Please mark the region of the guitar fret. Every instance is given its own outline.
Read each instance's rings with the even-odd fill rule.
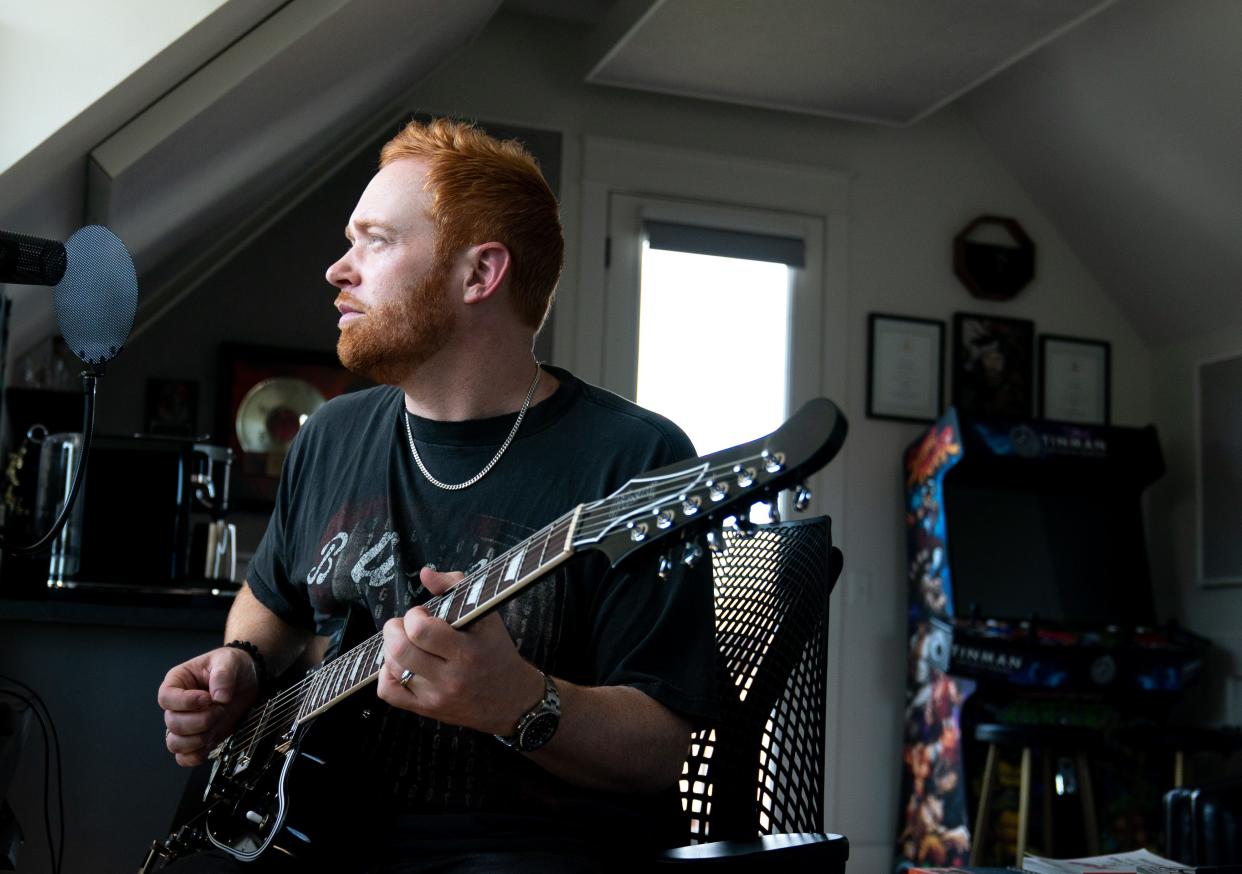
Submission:
[[[478,603],[486,576],[486,571],[485,569],[477,573],[477,577],[469,588],[466,600],[466,606],[472,607]]]
[[[451,607],[452,619],[445,619],[451,624],[457,623],[468,610],[467,599],[468,591],[464,579],[451,590],[447,593],[451,601]]]
[[[501,589],[502,581],[503,565],[499,563],[494,563],[489,567],[485,582],[482,588],[483,596],[481,603],[489,603]]]
[[[526,551],[524,547],[514,555],[506,565],[504,577],[505,582],[511,582],[519,578],[522,561]]]
[[[489,574],[488,581],[484,588],[485,595],[484,602],[486,604],[491,603],[501,591],[505,588],[503,576],[503,568],[498,565],[496,574]]]
[[[539,550],[528,549],[523,560],[519,576],[519,578],[525,578],[542,566],[542,558],[547,546],[548,539],[551,534],[551,528],[545,528],[541,533],[535,536],[542,538],[543,543]]]
[[[348,673],[348,687],[352,687],[358,684],[365,675],[365,646],[355,652],[351,669]]]
[[[323,681],[323,668],[310,677],[311,684],[298,715],[299,720],[305,717],[307,713],[311,712],[318,708],[320,697],[320,691]]]
[[[453,605],[453,596],[450,594],[441,596],[440,603],[434,613],[439,619],[446,619]]]
[[[328,678],[325,702],[335,697],[339,693],[341,685],[341,675],[345,659],[337,659],[329,667]]]
[[[555,525],[549,529],[546,536],[544,537],[542,546],[540,550],[538,562],[541,567],[544,562],[552,535],[555,531],[556,525]]]

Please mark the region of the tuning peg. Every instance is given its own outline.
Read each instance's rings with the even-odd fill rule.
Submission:
[[[779,523],[781,520],[779,505],[779,497],[775,495],[769,506],[769,519],[770,523],[775,524]]]
[[[812,495],[811,491],[804,482],[797,484],[793,504],[796,511],[803,512],[808,508]]]
[[[785,458],[784,454],[779,452],[771,453],[764,449],[761,454],[765,471],[772,474],[780,472],[784,467]]]
[[[733,518],[732,526],[739,537],[747,538],[751,536],[755,533],[756,527],[749,517],[749,509],[736,514]]]
[[[743,488],[747,488],[753,484],[756,476],[756,471],[754,467],[744,467],[740,464],[734,466],[733,469],[738,485]]]
[[[692,568],[702,558],[703,550],[697,541],[691,540],[685,544],[682,561],[685,566]]]
[[[722,533],[714,529],[707,531],[705,537],[708,549],[712,552],[717,553],[722,551],[725,547],[724,539]]]
[[[668,554],[662,554],[659,559],[658,570],[658,577],[662,580],[667,580],[671,572],[673,566],[672,557]]]

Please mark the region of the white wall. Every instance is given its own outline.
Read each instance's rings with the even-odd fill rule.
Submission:
[[[0,173],[8,168],[223,4],[227,0],[126,0],[101,4],[95,0],[46,0],[38,3],[7,3],[0,6],[0,103],[6,123],[0,126]]]
[[[905,593],[900,464],[902,449],[920,433],[918,427],[865,418],[866,314],[875,310],[950,320],[954,310],[980,311],[1035,320],[1038,331],[1098,337],[1113,345],[1113,418],[1118,424],[1141,425],[1150,421],[1150,356],[1143,343],[1022,190],[958,112],[951,108],[908,130],[881,129],[814,118],[580,85],[588,60],[577,55],[586,31],[537,19],[501,15],[472,46],[418,89],[415,108],[560,130],[566,134],[564,206],[566,228],[579,227],[575,188],[583,136],[592,135],[761,160],[825,167],[851,176],[844,311],[836,315],[847,322],[845,396],[834,398],[851,420],[851,434],[843,456],[845,517],[833,521],[846,558],[846,574],[834,602],[834,628],[843,629],[832,649],[844,663],[840,682],[830,689],[830,707],[843,718],[830,720],[829,827],[849,836],[853,871],[889,871],[898,803],[900,721],[904,695]],[[1013,303],[987,305],[972,299],[951,273],[951,240],[955,233],[982,212],[1017,217],[1038,245],[1037,278]],[[578,240],[571,240],[561,295],[575,294]]]
[[[1202,719],[1242,725],[1242,586],[1204,587],[1198,583],[1197,440],[1196,371],[1201,362],[1242,355],[1242,326],[1232,326],[1152,351],[1153,415],[1161,436],[1168,473],[1152,490],[1150,532],[1154,576],[1172,581],[1171,609],[1185,626],[1208,637],[1220,648],[1210,667],[1204,688],[1195,703]]]

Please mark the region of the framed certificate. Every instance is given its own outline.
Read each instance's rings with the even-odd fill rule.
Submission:
[[[1107,425],[1110,420],[1110,344],[1104,341],[1054,335],[1040,335],[1040,414],[1042,419],[1089,425]]]
[[[868,417],[903,421],[932,422],[941,415],[943,406],[943,351],[945,324],[940,321],[874,313],[869,315],[867,410]]]

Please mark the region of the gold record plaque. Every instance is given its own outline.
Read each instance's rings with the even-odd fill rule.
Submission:
[[[271,377],[258,382],[243,397],[238,407],[234,423],[239,444],[245,452],[267,455],[268,476],[277,476],[285,454],[301,426],[326,400],[321,392],[305,380],[291,377]]]
[[[273,505],[283,462],[293,439],[304,423],[324,402],[351,390],[366,387],[369,383],[344,369],[333,354],[307,350],[284,349],[225,343],[221,348],[217,431],[235,453],[230,492],[232,506],[241,510],[269,511]]]

